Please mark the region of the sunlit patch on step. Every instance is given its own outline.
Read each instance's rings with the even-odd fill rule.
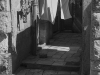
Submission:
[[[70,47],[68,47],[56,46],[44,45],[46,46],[41,46],[43,50],[44,49],[51,49],[59,51],[70,51]],[[40,47],[40,46],[39,45],[39,47]]]

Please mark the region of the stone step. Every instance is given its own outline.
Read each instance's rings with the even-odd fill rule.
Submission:
[[[65,60],[60,58],[46,58],[42,57],[44,58],[36,57],[29,57],[29,58],[23,61],[21,65],[22,66],[23,66],[30,69],[41,69],[48,70],[46,69],[51,70],[61,70],[74,71],[78,71],[80,68],[80,61],[78,62],[74,61],[76,62],[70,61],[65,62]],[[69,60],[71,60],[70,58]]]
[[[59,71],[49,70],[35,69],[29,69],[23,68],[25,69],[20,69],[19,71],[14,74],[19,75],[79,75],[79,72],[71,71]]]
[[[44,69],[48,69],[61,70],[65,70],[63,69],[68,70],[73,70],[71,71],[75,70],[75,71],[80,69],[80,62],[81,64],[80,59],[80,52],[79,54],[75,53],[73,53],[73,51],[69,53],[68,51],[68,53],[63,51],[61,52],[57,51],[59,52],[52,50],[54,51],[49,50],[51,51],[47,50],[49,51],[46,50],[42,50],[44,51],[39,51],[41,52],[37,55],[39,56],[33,57],[35,56],[30,56],[25,60],[23,61],[21,65],[22,65],[30,69],[30,68],[35,69],[42,69],[40,68]],[[49,56],[50,53],[51,56]]]
[[[78,66],[66,65],[67,66],[54,65],[50,65],[38,64],[26,63],[22,63],[21,66],[26,68],[29,69],[37,69],[48,70],[61,71],[75,71],[76,72],[80,70],[80,67]]]

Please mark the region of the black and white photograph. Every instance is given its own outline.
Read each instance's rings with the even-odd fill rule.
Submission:
[[[100,0],[0,0],[0,75],[100,75],[100,23]]]

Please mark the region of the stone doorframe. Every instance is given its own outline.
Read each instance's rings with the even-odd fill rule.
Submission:
[[[81,75],[99,75],[100,73],[100,0],[83,0],[83,10],[82,8],[83,12],[83,51],[84,49],[82,57],[82,62]]]

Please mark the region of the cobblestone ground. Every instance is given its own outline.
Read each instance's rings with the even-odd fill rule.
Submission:
[[[39,47],[42,47],[42,50],[40,50],[37,57],[33,57],[33,56],[28,57],[25,61],[22,62],[27,63],[29,63],[37,65],[47,65],[58,66],[65,67],[70,66],[75,67],[79,66],[80,68],[81,54],[82,51],[81,46],[81,34],[71,33],[61,33],[56,35],[53,37],[54,38],[50,40],[50,44],[48,45],[39,45]],[[24,69],[22,70],[15,75],[79,75],[78,72],[68,71],[58,71],[50,70],[34,69]]]

